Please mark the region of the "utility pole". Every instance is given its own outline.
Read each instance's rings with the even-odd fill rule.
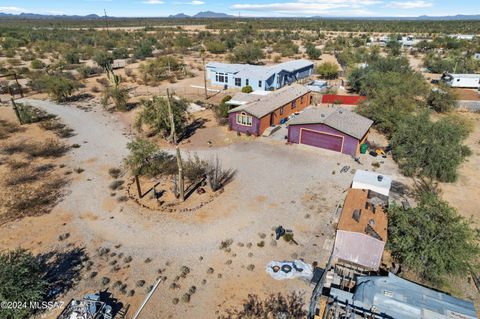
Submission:
[[[106,26],[107,35],[109,35],[109,29],[107,16],[106,9],[104,9],[105,27]]]
[[[204,88],[205,98],[207,101],[208,97],[207,84],[206,71],[207,73],[205,62],[205,52],[206,52],[205,48],[202,47],[201,52],[202,60],[203,64],[204,76],[203,74],[204,84]]]
[[[170,135],[172,139],[173,137],[173,143],[175,144],[176,152],[176,157],[178,170],[179,186],[179,191],[180,199],[182,202],[185,200],[184,187],[183,164],[179,147],[177,139],[177,133],[176,135],[175,125],[170,96],[169,90],[167,88],[167,103],[170,121],[171,127],[171,133]]]

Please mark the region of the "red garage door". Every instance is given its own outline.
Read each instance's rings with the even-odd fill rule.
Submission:
[[[343,138],[340,136],[332,135],[321,132],[308,130],[301,130],[300,139],[300,143],[313,146],[327,149],[340,152],[342,151]]]

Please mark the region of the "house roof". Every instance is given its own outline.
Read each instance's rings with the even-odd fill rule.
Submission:
[[[264,95],[260,95],[249,93],[237,92],[230,100],[226,102],[226,104],[233,105],[243,105],[260,99],[265,96]]]
[[[374,270],[378,270],[380,266],[382,257],[384,251],[385,243],[366,234],[348,231],[337,230],[335,238],[334,253],[334,258],[350,262]]]
[[[453,77],[454,78],[480,78],[480,74],[462,74],[450,73],[446,73],[449,75]]]
[[[474,306],[471,302],[456,298],[441,292],[436,291],[401,278],[389,272],[388,276],[366,276],[358,277],[355,292],[352,299],[356,302],[361,302],[368,310],[374,306],[380,312],[388,315],[394,318],[422,318],[426,319],[437,318],[477,318]]]
[[[249,103],[244,104],[234,108],[229,111],[229,113],[244,111],[258,118],[260,118],[266,115],[300,97],[311,91],[304,86],[297,84],[292,84],[275,91],[274,91],[269,94],[264,96],[260,96],[255,100]]]
[[[387,231],[388,221],[387,216],[384,211],[382,205],[378,205],[378,202],[370,200],[368,190],[356,189],[351,189],[348,190],[347,194],[337,228],[339,230],[360,233],[368,235],[378,240],[385,242],[387,241]]]
[[[362,170],[356,170],[351,187],[355,189],[367,189],[386,196],[389,196],[389,194],[392,182],[392,178],[390,176],[381,174],[374,172]]]
[[[273,74],[279,73],[283,70],[290,72],[307,67],[313,66],[314,64],[307,60],[293,60],[286,62],[269,66],[258,65],[242,64],[233,64],[214,62],[210,62],[205,66],[208,68],[215,68],[227,73],[231,73],[235,74],[238,78],[252,78],[264,80],[270,78]]]
[[[310,108],[305,110],[299,115],[286,123],[289,125],[312,124],[325,124],[335,129],[358,139],[363,138],[373,123],[373,121],[354,112],[341,108],[327,110],[318,108]]]

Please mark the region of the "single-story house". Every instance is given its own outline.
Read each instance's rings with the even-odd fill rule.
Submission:
[[[311,103],[311,91],[299,84],[293,84],[265,95],[255,95],[255,99],[247,101],[245,96],[232,98],[241,103],[244,101],[246,102],[230,110],[228,118],[229,128],[238,132],[253,135],[260,136],[268,127],[284,123],[292,113],[298,112],[302,110]]]
[[[310,76],[314,70],[314,63],[306,60],[294,60],[270,66],[243,64],[234,64],[211,62],[206,65],[207,78],[214,85],[218,85],[225,86],[229,88],[240,88],[246,86],[251,86],[254,91],[268,91],[278,89],[299,80]]]
[[[387,197],[389,196],[390,188],[391,190],[392,179],[390,176],[381,174],[374,172],[362,170],[356,170],[352,183],[351,188],[356,189],[363,189],[370,190],[377,193]]]
[[[327,149],[354,156],[358,155],[360,151],[360,145],[366,141],[371,126],[373,121],[355,113],[342,108],[331,109],[309,108],[294,118],[287,122],[288,128],[288,142],[292,143],[303,144]]]
[[[348,190],[337,228],[333,255],[337,261],[352,263],[365,269],[378,270],[380,266],[382,257],[387,239],[387,231],[388,221],[387,216],[383,209],[384,205],[377,202],[374,192],[368,190],[356,189],[350,189]]]

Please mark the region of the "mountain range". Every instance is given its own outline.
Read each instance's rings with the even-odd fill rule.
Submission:
[[[417,21],[426,20],[446,20],[450,21],[455,20],[480,20],[480,14],[476,14],[474,15],[462,15],[440,16],[429,16],[425,15],[414,17],[329,17],[321,16],[305,17],[302,18],[316,19],[344,19],[367,20],[413,20]],[[83,16],[77,15],[53,15],[29,13],[12,14],[0,12],[0,19],[4,18],[15,19],[60,19],[83,20],[90,20],[101,19],[105,17],[95,14],[91,14]],[[218,18],[235,18],[235,16],[211,11],[203,11],[193,15],[189,15],[182,13],[168,16],[168,18],[176,19],[197,18],[209,19]],[[291,18],[301,18],[303,17],[292,17]],[[116,17],[108,17],[112,19]]]

